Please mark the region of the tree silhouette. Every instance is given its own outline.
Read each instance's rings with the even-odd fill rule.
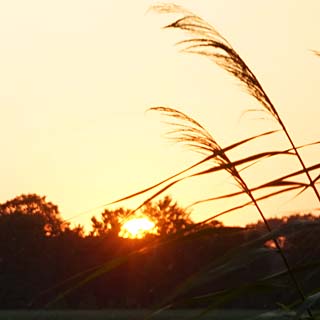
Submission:
[[[162,236],[174,233],[180,230],[185,230],[188,226],[192,224],[192,220],[189,217],[189,213],[183,208],[179,207],[177,203],[173,201],[171,197],[167,196],[165,198],[156,202],[149,202],[141,208],[140,214],[149,218],[155,223],[158,235]],[[132,215],[132,210],[121,208],[113,210],[106,209],[101,215],[101,221],[94,217],[91,218],[92,226],[91,236],[96,236],[111,235],[118,236],[122,225],[125,221],[130,219],[130,215]]]
[[[95,217],[91,217],[92,227],[91,236],[100,236],[111,235],[118,236],[119,233],[121,228],[122,222],[125,219],[130,215],[131,211],[127,209],[122,208],[118,208],[114,210],[107,210],[109,209],[104,210],[101,214],[101,220],[99,220]]]
[[[19,222],[23,224],[27,223],[28,225],[33,224],[33,227],[37,227],[40,232],[47,236],[58,236],[68,225],[68,223],[64,222],[61,217],[57,206],[51,203],[46,201],[45,196],[42,197],[36,194],[23,194],[0,205],[0,217],[3,222],[5,217],[7,222],[15,224]]]
[[[44,289],[49,286],[56,272],[55,268],[59,260],[53,258],[58,253],[53,248],[55,247],[54,243],[60,238],[68,224],[61,219],[58,207],[50,202],[47,202],[45,198],[35,194],[23,194],[0,205],[0,268],[1,280],[0,299],[3,307],[9,308],[24,307],[28,306],[34,294]],[[50,243],[53,246],[50,250]]]
[[[156,203],[152,202],[147,203],[142,209],[142,213],[147,216],[155,222],[160,236],[176,233],[177,231],[184,230],[193,223],[191,219],[190,220],[189,214],[186,210],[178,206],[177,202],[173,202],[172,198],[167,195],[164,199],[160,200]]]
[[[197,300],[188,305],[194,295],[202,296],[214,291],[219,292],[243,283],[255,282],[271,274],[284,270],[274,247],[266,246],[261,239],[266,233],[261,222],[252,224],[246,228],[238,227],[224,227],[220,222],[210,221],[197,230],[198,234],[188,232],[183,241],[164,241],[161,246],[152,247],[148,250],[138,254],[132,254],[137,249],[148,244],[152,237],[142,240],[121,238],[117,235],[122,222],[129,218],[133,211],[121,208],[114,210],[105,210],[100,220],[93,218],[96,223],[95,236],[84,236],[82,227],[78,226],[73,229],[62,224],[64,229],[55,236],[47,236],[44,227],[48,221],[34,201],[22,201],[22,199],[36,199],[44,205],[48,204],[43,197],[28,195],[19,197],[0,205],[0,274],[1,282],[0,293],[1,309],[38,308],[55,299],[56,295],[66,290],[71,291],[53,307],[70,309],[85,308],[148,308],[162,301],[187,279],[191,279],[207,266],[213,266],[226,256],[250,243],[258,243],[258,249],[249,261],[235,268],[227,262],[225,268],[219,268],[220,275],[211,279],[183,296],[186,300],[186,304],[180,299],[179,307],[206,307],[205,301]],[[298,274],[307,291],[315,290],[320,278],[318,265],[319,247],[310,243],[319,243],[319,217],[311,214],[270,219],[274,226],[279,225],[283,241],[282,245],[288,259],[293,266],[304,267]],[[187,211],[181,207],[168,196],[161,200],[152,202],[142,208],[140,212],[157,223],[159,234],[163,236],[187,229],[192,222]],[[243,309],[273,307],[276,301],[290,302],[297,294],[288,289],[288,277],[284,275],[270,295],[257,294],[250,300],[245,295],[230,302],[227,307]],[[71,290],[74,282],[68,282],[52,291],[48,289],[98,265],[112,266],[113,262],[129,254],[124,263],[97,278],[85,283],[75,290]],[[312,261],[309,267],[304,261]],[[313,262],[316,267],[311,269]]]

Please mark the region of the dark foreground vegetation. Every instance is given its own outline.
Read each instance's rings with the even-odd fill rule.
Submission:
[[[23,310],[9,311],[0,311],[0,320],[6,320],[10,319],[17,320],[33,320],[37,319],[50,320],[89,320],[87,319],[96,320],[138,320],[145,319],[151,312],[147,310],[128,309],[124,310],[112,309],[114,310],[37,310],[27,311]],[[251,319],[262,311],[260,310],[214,310],[202,316],[201,319],[207,320],[211,319],[228,320],[238,320]],[[176,309],[174,310],[166,310],[153,315],[151,319],[160,320],[184,320],[197,318],[201,311],[197,309]]]
[[[295,144],[275,106],[253,72],[231,45],[216,29],[200,17],[185,9],[173,4],[165,4],[152,7],[158,12],[178,14],[182,16],[165,27],[189,33],[187,38],[179,42],[184,52],[193,53],[210,59],[240,82],[250,96],[255,99],[262,111],[269,115],[277,126],[276,130],[262,132],[227,146],[222,147],[201,124],[181,111],[165,106],[150,108],[166,117],[172,130],[167,133],[172,140],[201,152],[205,156],[201,160],[154,185],[118,200],[114,204],[144,194],[147,198],[140,207],[132,211],[126,209],[106,210],[98,218],[92,217],[92,230],[89,235],[85,235],[81,226],[74,228],[60,218],[58,207],[36,195],[23,195],[0,205],[0,300],[2,309],[96,309],[157,310],[202,309],[208,311],[223,308],[230,310],[272,310],[261,316],[265,319],[318,319],[317,309],[320,301],[319,243],[320,219],[311,213],[307,215],[293,215],[279,219],[268,219],[261,206],[262,201],[287,192],[300,196],[307,190],[311,191],[320,204],[320,193],[317,186],[320,182],[320,164],[316,158],[312,165],[307,165],[301,155],[301,149],[319,146],[320,140],[300,146]],[[246,202],[213,215],[207,220],[197,224],[190,221],[188,213],[167,197],[159,201],[158,197],[173,186],[187,179],[216,173],[224,170],[238,187],[238,191],[204,199],[199,199],[196,203],[232,198],[243,195],[247,198]],[[294,158],[299,166],[283,176],[277,176],[259,185],[250,186],[242,173],[265,159],[278,159],[278,156]],[[157,223],[157,231],[141,239],[124,239],[119,236],[122,224],[132,212],[137,213],[138,209]],[[215,220],[219,216],[250,206],[254,207],[262,222],[243,227],[228,228]],[[276,134],[280,129],[288,144],[285,149],[253,151],[246,147],[251,141]],[[245,145],[247,154],[242,158],[232,159],[229,152]]]
[[[145,214],[150,213],[151,217],[158,216],[159,235],[149,235],[142,239],[126,239],[118,236],[119,228],[117,219],[127,210],[104,211],[100,219],[93,218],[93,229],[89,235],[84,235],[82,227],[72,228],[62,220],[57,207],[38,195],[23,195],[0,205],[0,272],[1,282],[0,293],[1,309],[37,309],[47,307],[58,309],[96,309],[151,308],[169,301],[174,301],[174,308],[204,308],[208,306],[208,301],[216,301],[223,298],[224,307],[239,309],[264,309],[277,307],[277,303],[286,304],[298,299],[295,289],[288,278],[278,252],[262,222],[245,227],[225,227],[217,221],[198,226],[189,219],[187,213],[168,197],[145,208]],[[320,282],[319,263],[320,219],[310,214],[302,216],[298,215],[268,221],[274,230],[278,230],[276,235],[285,254],[306,292],[311,292],[317,288]],[[247,254],[249,246],[256,248],[253,255]],[[237,287],[242,294],[237,296],[233,293]],[[232,297],[227,295],[228,289],[233,291]],[[217,296],[213,300],[212,293]],[[207,293],[207,299],[203,299]]]

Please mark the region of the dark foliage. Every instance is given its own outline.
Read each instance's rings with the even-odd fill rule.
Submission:
[[[45,197],[41,197],[35,194],[23,194],[0,205],[0,216],[7,224],[10,229],[10,223],[14,223],[15,220],[21,221],[24,220],[29,222],[34,219],[33,227],[37,226],[38,230],[32,230],[44,235],[51,236],[57,236],[69,225],[63,221],[61,217],[57,206],[51,203],[46,201]],[[26,229],[25,231],[31,233],[31,230]]]
[[[187,229],[192,223],[191,219],[189,218],[189,214],[185,209],[181,208],[167,195],[164,199],[154,202],[148,202],[141,208],[140,213],[143,216],[147,217],[154,222],[159,236],[171,235],[179,231]],[[99,220],[95,217],[92,217],[92,227],[91,236],[99,236],[112,235],[117,237],[121,228],[121,224],[136,213],[131,210],[120,208],[113,210],[105,209],[101,215],[101,220]]]
[[[160,245],[155,245],[158,236],[148,236],[143,239],[125,239],[117,236],[115,232],[108,232],[84,237],[82,228],[63,228],[57,233],[47,235],[43,230],[44,225],[43,214],[31,204],[28,208],[21,207],[21,211],[13,210],[0,215],[0,275],[1,279],[0,298],[2,309],[42,308],[55,300],[62,292],[71,291],[62,298],[49,306],[55,308],[80,309],[113,308],[148,308],[164,302],[168,299],[177,307],[206,307],[215,301],[221,294],[238,287],[245,291],[244,295],[226,302],[228,307],[251,308],[264,308],[275,307],[278,302],[287,303],[297,298],[295,291],[287,277],[277,251],[268,239],[256,242],[261,237],[267,235],[260,222],[244,228],[235,228],[225,227],[217,222],[204,225],[196,232],[190,232],[172,242],[169,230],[184,231],[187,223],[189,229],[194,226],[190,220],[180,221],[177,217],[188,217],[187,213],[168,197],[156,203],[152,203],[144,209],[155,218],[165,219]],[[319,218],[312,215],[297,216],[269,220],[273,227],[282,230],[278,235],[283,249],[298,277],[304,285],[305,292],[311,292],[320,281],[319,268],[319,249],[309,244],[319,242]],[[104,272],[79,286],[86,271],[93,273],[95,268],[127,256],[127,258],[110,272]],[[242,248],[252,242],[260,243],[253,255],[242,257]],[[237,259],[237,264],[228,264],[230,252],[239,251],[239,255],[232,255]],[[252,295],[249,290],[251,285],[262,289]],[[188,290],[179,290],[192,283],[195,278],[197,286],[191,285]],[[270,283],[263,281],[270,276],[274,277]],[[36,196],[34,199],[42,200],[45,206],[44,198]],[[305,261],[312,261],[313,265],[306,265]],[[168,216],[168,208],[174,213]],[[50,203],[50,208],[58,208]],[[166,232],[168,241],[164,241]],[[148,250],[139,250],[147,246]],[[123,208],[120,213],[127,212]]]

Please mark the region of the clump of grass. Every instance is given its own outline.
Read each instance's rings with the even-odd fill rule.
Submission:
[[[169,133],[174,135],[174,140],[179,143],[183,143],[190,147],[194,148],[197,150],[204,151],[213,155],[213,160],[218,167],[223,168],[232,176],[243,193],[247,194],[253,204],[256,208],[266,227],[269,232],[273,232],[266,218],[252,192],[238,170],[234,162],[230,160],[226,153],[214,139],[207,130],[196,121],[178,110],[166,107],[155,107],[150,110],[161,112],[166,116],[173,119],[178,120],[178,123],[170,122],[176,129]],[[284,263],[289,275],[293,282],[302,300],[305,301],[305,296],[298,282],[280,245],[276,238],[272,238],[273,241]]]
[[[198,54],[209,58],[237,79],[251,96],[255,98],[262,106],[275,120],[280,126],[290,144],[292,152],[298,160],[302,167],[302,171],[306,176],[309,182],[304,185],[304,190],[310,187],[312,188],[317,199],[320,203],[320,195],[316,187],[316,183],[320,176],[313,180],[311,175],[289,133],[277,110],[273,104],[255,75],[244,61],[227,40],[212,26],[200,17],[185,9],[174,4],[155,5],[153,9],[162,13],[179,13],[183,15],[182,17],[165,27],[167,29],[179,29],[188,32],[192,37],[177,43],[183,47],[183,52]],[[170,133],[175,134],[175,140],[202,151],[208,152],[214,155],[214,160],[219,167],[223,167],[235,180],[237,184],[243,192],[247,194],[259,213],[268,231],[271,232],[271,228],[252,191],[248,186],[240,174],[234,162],[231,161],[223,150],[206,130],[198,123],[193,119],[182,113],[171,108],[163,107],[158,107],[151,110],[159,111],[170,117],[183,122],[175,124],[176,130]],[[276,238],[273,240],[277,248],[300,297],[305,302],[306,298]],[[311,311],[308,309],[309,316],[312,317]]]
[[[188,32],[192,37],[177,43],[182,46],[184,52],[198,54],[209,58],[237,79],[251,96],[256,99],[278,124],[289,141],[290,149],[251,155],[243,159],[233,161],[227,156],[228,151],[252,140],[273,132],[266,133],[238,142],[227,148],[222,148],[202,125],[182,112],[168,107],[155,107],[150,109],[159,112],[170,118],[169,124],[174,126],[173,130],[169,132],[169,137],[178,143],[182,143],[207,155],[203,160],[149,188],[140,191],[134,194],[116,201],[121,201],[147,192],[165,184],[160,190],[144,201],[142,205],[170,188],[175,184],[191,177],[203,175],[219,171],[224,169],[233,177],[241,191],[236,193],[200,200],[196,203],[232,197],[244,193],[249,197],[250,201],[215,215],[208,220],[251,204],[255,206],[270,235],[272,230],[258,202],[284,192],[301,189],[301,193],[311,186],[320,203],[320,196],[315,184],[320,179],[320,175],[312,179],[310,172],[319,168],[319,164],[310,167],[306,166],[299,152],[300,147],[296,146],[278,112],[255,75],[244,61],[227,40],[212,26],[200,17],[185,9],[174,4],[153,5],[152,9],[161,13],[176,13],[184,15],[164,28],[169,29],[179,29]],[[254,188],[250,188],[242,177],[238,168],[241,164],[251,165],[255,161],[281,154],[290,155],[296,157],[301,165],[302,169]],[[302,301],[306,304],[306,297],[292,270],[284,253],[275,236],[273,241],[281,257],[289,275]],[[215,164],[214,166],[183,177],[179,176],[198,166],[213,160]],[[256,198],[253,192],[270,187],[282,187],[280,191],[272,192]],[[290,179],[303,173],[307,176],[308,183],[297,182]],[[312,317],[309,308],[307,313]]]
[[[173,129],[168,132],[169,138],[204,154],[204,158],[188,167],[154,185],[114,201],[110,204],[117,203],[149,192],[153,192],[134,212],[176,184],[190,178],[214,173],[225,169],[234,179],[240,191],[220,196],[200,200],[193,204],[221,199],[226,199],[243,194],[248,195],[249,201],[216,214],[208,219],[170,238],[158,240],[144,248],[132,253],[132,255],[144,253],[152,248],[175,241],[179,241],[186,235],[197,236],[195,232],[198,226],[227,213],[253,204],[264,223],[268,233],[253,241],[247,243],[239,249],[226,254],[215,262],[204,268],[203,272],[210,273],[210,277],[216,277],[229,270],[234,270],[241,265],[245,264],[245,258],[255,259],[257,255],[265,254],[266,251],[260,249],[262,244],[271,239],[280,255],[286,269],[284,272],[271,275],[262,279],[260,283],[256,283],[227,292],[214,293],[206,297],[206,299],[216,298],[218,302],[212,303],[213,307],[225,299],[244,292],[259,285],[268,283],[284,275],[289,275],[302,301],[295,315],[296,319],[300,318],[306,310],[310,318],[314,318],[309,308],[320,299],[319,291],[306,297],[294,273],[296,269],[291,267],[276,237],[289,230],[272,230],[269,223],[259,205],[260,201],[273,197],[281,193],[297,190],[301,193],[311,187],[320,203],[320,197],[316,185],[319,179],[320,175],[312,179],[310,172],[320,169],[320,163],[307,167],[300,155],[299,149],[319,142],[303,146],[296,146],[278,112],[255,75],[227,40],[212,26],[200,17],[181,7],[173,4],[165,4],[152,7],[159,13],[180,13],[183,17],[166,26],[165,29],[179,29],[188,32],[192,37],[179,43],[185,52],[198,54],[209,58],[233,76],[238,79],[248,93],[260,103],[265,111],[271,115],[287,138],[291,147],[284,150],[267,151],[250,155],[240,159],[231,160],[228,155],[229,151],[264,136],[276,134],[277,130],[262,133],[237,142],[227,147],[221,147],[208,131],[198,122],[184,113],[169,107],[152,107],[151,111],[159,112],[170,119],[169,124]],[[257,162],[270,157],[275,157],[280,155],[291,156],[297,158],[302,168],[298,170],[251,188],[247,184],[242,175],[242,171],[253,165]],[[99,268],[89,272],[83,280],[79,281],[80,285],[112,269],[127,260],[127,256],[107,263]],[[180,293],[189,289],[207,277],[199,277],[188,278],[167,300],[173,299]],[[280,190],[268,192],[258,197],[254,196],[256,191],[267,190],[275,187],[280,188]],[[304,173],[308,180],[306,184],[293,179]],[[279,318],[279,314],[275,313],[272,317]],[[190,174],[190,170],[199,170]],[[200,166],[207,165],[205,169]],[[314,53],[319,55],[319,51]]]
[[[237,79],[238,79],[250,95],[256,99],[263,107],[275,120],[280,126],[288,140],[309,181],[310,186],[313,190],[320,203],[320,195],[315,185],[316,181],[312,179],[308,170],[299,152],[277,110],[273,104],[255,75],[244,61],[231,45],[215,28],[200,17],[185,9],[180,6],[172,4],[153,5],[153,10],[162,13],[178,13],[183,14],[183,17],[166,26],[165,29],[178,29],[186,31],[195,37],[180,41],[178,44],[183,46],[182,52],[198,54],[209,58]],[[315,54],[319,55],[319,52],[315,51]]]

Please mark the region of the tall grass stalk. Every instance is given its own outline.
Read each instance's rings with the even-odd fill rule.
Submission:
[[[179,143],[183,143],[193,148],[202,152],[208,152],[216,156],[213,159],[218,166],[223,166],[226,170],[233,178],[242,191],[246,193],[256,208],[265,225],[268,232],[273,232],[265,216],[252,192],[238,170],[233,161],[231,161],[225,152],[206,129],[196,121],[180,111],[166,107],[155,107],[150,109],[159,112],[170,118],[172,118],[177,122],[171,121],[170,124],[177,128],[169,133],[174,140]],[[290,265],[279,243],[276,238],[272,239],[282,259],[290,277],[303,302],[306,298],[300,285],[291,269]],[[310,310],[308,310],[310,316],[312,316]]]
[[[311,186],[320,203],[320,197],[316,184],[320,178],[319,174],[314,180],[309,173],[320,168],[320,163],[306,167],[298,150],[304,146],[296,146],[293,141],[273,104],[267,95],[256,77],[246,64],[225,38],[220,35],[216,29],[199,17],[179,6],[172,4],[165,4],[151,7],[158,12],[183,14],[184,16],[164,28],[183,29],[196,37],[178,43],[184,46],[183,51],[202,55],[211,59],[221,67],[239,80],[247,90],[277,122],[290,143],[290,149],[264,152],[251,155],[232,161],[226,153],[236,148],[258,138],[276,133],[276,131],[269,131],[237,142],[227,147],[223,148],[216,142],[208,131],[196,121],[180,111],[166,107],[155,107],[150,109],[170,118],[169,124],[173,126],[173,130],[167,133],[175,142],[182,143],[206,155],[203,159],[156,184],[130,195],[109,203],[113,204],[157,190],[136,208],[133,213],[144,205],[176,184],[190,178],[226,170],[236,182],[241,191],[197,201],[193,204],[221,199],[225,199],[245,194],[249,197],[250,201],[219,213],[193,226],[188,230],[183,230],[172,237],[157,240],[148,246],[126,256],[117,258],[92,270],[88,270],[82,274],[75,275],[74,279],[80,279],[73,289],[116,267],[120,264],[128,260],[130,255],[143,254],[149,250],[176,241],[183,240],[184,236],[193,237],[197,236],[194,231],[200,226],[209,221],[227,213],[253,204],[261,217],[268,232],[258,239],[242,245],[239,252],[232,250],[221,258],[222,263],[229,258],[242,256],[246,249],[252,256],[257,252],[249,250],[263,244],[267,239],[272,239],[283,261],[286,271],[265,277],[263,281],[285,275],[289,275],[300,298],[303,302],[296,315],[297,320],[306,310],[311,318],[313,317],[309,307],[320,297],[319,293],[306,297],[294,273],[297,267],[291,267],[277,239],[282,231],[272,230],[269,223],[260,207],[259,202],[282,193],[297,190],[301,193]],[[246,169],[261,160],[279,155],[292,156],[296,157],[301,165],[302,169],[277,178],[252,188],[248,186],[242,175],[242,170]],[[254,196],[255,191],[267,189],[280,186],[281,190],[269,192],[259,197]],[[308,179],[308,184],[291,180],[304,173]],[[207,165],[211,163],[210,167],[205,169],[199,169],[200,166]],[[64,297],[70,291],[65,291],[57,299]],[[199,170],[194,173],[190,170]]]
[[[152,9],[162,13],[176,13],[183,14],[183,17],[168,25],[164,28],[180,29],[190,33],[196,37],[181,41],[177,44],[184,46],[183,52],[200,54],[209,58],[240,81],[250,95],[256,99],[270,115],[274,118],[281,128],[288,140],[291,148],[280,152],[249,156],[243,160],[231,161],[226,153],[231,149],[221,148],[208,132],[198,122],[179,111],[168,107],[156,107],[151,110],[160,112],[175,121],[169,123],[174,126],[174,130],[169,133],[176,142],[183,143],[209,155],[199,162],[151,187],[113,202],[114,203],[128,199],[145,193],[164,184],[162,188],[142,203],[137,209],[176,184],[188,178],[211,173],[221,170],[227,170],[241,189],[240,193],[228,194],[225,198],[242,193],[246,193],[250,199],[250,202],[225,211],[215,216],[219,216],[252,203],[255,206],[269,233],[273,233],[269,223],[257,202],[280,193],[302,188],[302,192],[308,188],[312,188],[320,203],[320,196],[315,184],[320,176],[313,180],[310,174],[312,170],[319,168],[319,163],[313,167],[306,167],[300,154],[278,112],[254,74],[226,39],[219,34],[217,30],[200,17],[185,9],[174,4],[164,4],[151,7]],[[253,161],[280,154],[294,155],[302,166],[302,170],[298,171],[251,189],[242,177],[236,166],[247,163],[251,166]],[[273,241],[283,261],[289,275],[302,301],[306,301],[306,297],[292,270],[290,265],[276,237],[274,237]],[[178,179],[178,176],[202,164],[214,160],[216,166]],[[255,199],[253,192],[270,186],[288,187],[280,191],[271,193]],[[288,180],[286,179],[303,173],[307,176],[308,184]],[[248,142],[250,139],[234,144],[232,148]],[[224,197],[216,197],[202,201],[209,201],[213,199],[220,199]],[[308,315],[312,317],[311,311],[307,309]],[[252,138],[260,137],[260,135]]]
[[[196,37],[181,41],[177,44],[185,46],[182,51],[185,52],[199,54],[208,57],[225,70],[231,74],[243,84],[249,94],[257,100],[274,119],[278,122],[289,142],[309,181],[309,185],[313,190],[320,204],[320,195],[316,187],[315,182],[312,178],[299,152],[278,112],[261,85],[257,78],[247,65],[231,45],[215,28],[200,17],[185,9],[175,4],[159,4],[151,8],[161,13],[178,13],[183,14],[183,17],[168,25],[164,28],[180,29],[186,31]]]
[[[278,122],[289,142],[309,182],[309,185],[313,190],[320,204],[320,195],[315,184],[317,179],[313,180],[299,152],[278,112],[261,85],[257,78],[247,65],[226,39],[213,27],[200,17],[185,9],[174,4],[155,5],[153,9],[159,12],[168,13],[178,13],[183,14],[183,17],[164,27],[183,30],[188,32],[195,37],[180,41],[179,44],[184,46],[183,51],[202,55],[211,59],[218,65],[238,79],[244,86],[249,94],[257,100],[274,119]],[[215,160],[219,165],[223,164],[228,166],[226,169],[233,177],[241,188],[249,197],[259,213],[268,231],[272,231],[270,226],[251,191],[236,168],[227,156],[204,128],[192,119],[174,109],[166,108],[154,108],[153,110],[164,112],[171,117],[177,118],[189,123],[189,125],[180,127],[175,133],[179,133],[176,139],[179,142],[186,142],[202,150],[208,150],[212,149],[213,154],[217,154]],[[274,239],[275,246],[278,250],[302,301],[307,300],[291,269],[289,264],[277,240]],[[310,310],[308,310],[309,315],[312,316]]]

